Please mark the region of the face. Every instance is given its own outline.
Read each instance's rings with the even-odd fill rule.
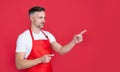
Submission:
[[[43,28],[44,27],[45,19],[46,16],[44,11],[40,11],[42,12],[36,12],[30,15],[31,24],[38,28]]]

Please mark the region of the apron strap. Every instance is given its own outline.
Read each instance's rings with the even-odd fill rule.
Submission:
[[[34,40],[31,28],[29,29],[32,39],[33,40]],[[41,31],[45,37],[49,40],[48,36],[41,30]]]
[[[31,28],[29,29],[30,33],[31,37],[32,37],[32,41],[34,41],[34,40]]]
[[[50,43],[50,41],[47,35],[41,30],[41,31],[48,40]]]

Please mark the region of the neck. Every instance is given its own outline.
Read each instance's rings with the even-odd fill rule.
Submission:
[[[40,31],[40,28],[38,28],[33,25],[31,27],[32,32],[36,33],[37,35]]]

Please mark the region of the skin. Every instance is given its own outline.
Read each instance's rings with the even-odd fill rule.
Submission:
[[[29,68],[36,65],[40,63],[46,63],[50,62],[50,61],[54,55],[55,54],[50,54],[42,56],[42,57],[31,60],[28,60],[24,58],[25,56],[25,52],[16,52],[16,59],[15,57],[16,61],[16,65],[17,69],[24,69]],[[83,40],[83,36],[82,38],[83,34],[88,30],[84,30],[78,34],[74,35],[73,39],[67,44],[63,46],[59,43],[56,41],[51,43],[51,45],[53,49],[54,50],[60,54],[62,55],[70,51],[77,43],[81,43]],[[45,18],[46,16],[44,11],[40,11],[42,12],[36,12],[30,15],[31,27],[32,32],[36,33],[37,35],[40,31],[40,29],[44,28]]]

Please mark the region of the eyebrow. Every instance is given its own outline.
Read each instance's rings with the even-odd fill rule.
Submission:
[[[38,18],[46,18],[46,15],[45,17],[41,16]]]

